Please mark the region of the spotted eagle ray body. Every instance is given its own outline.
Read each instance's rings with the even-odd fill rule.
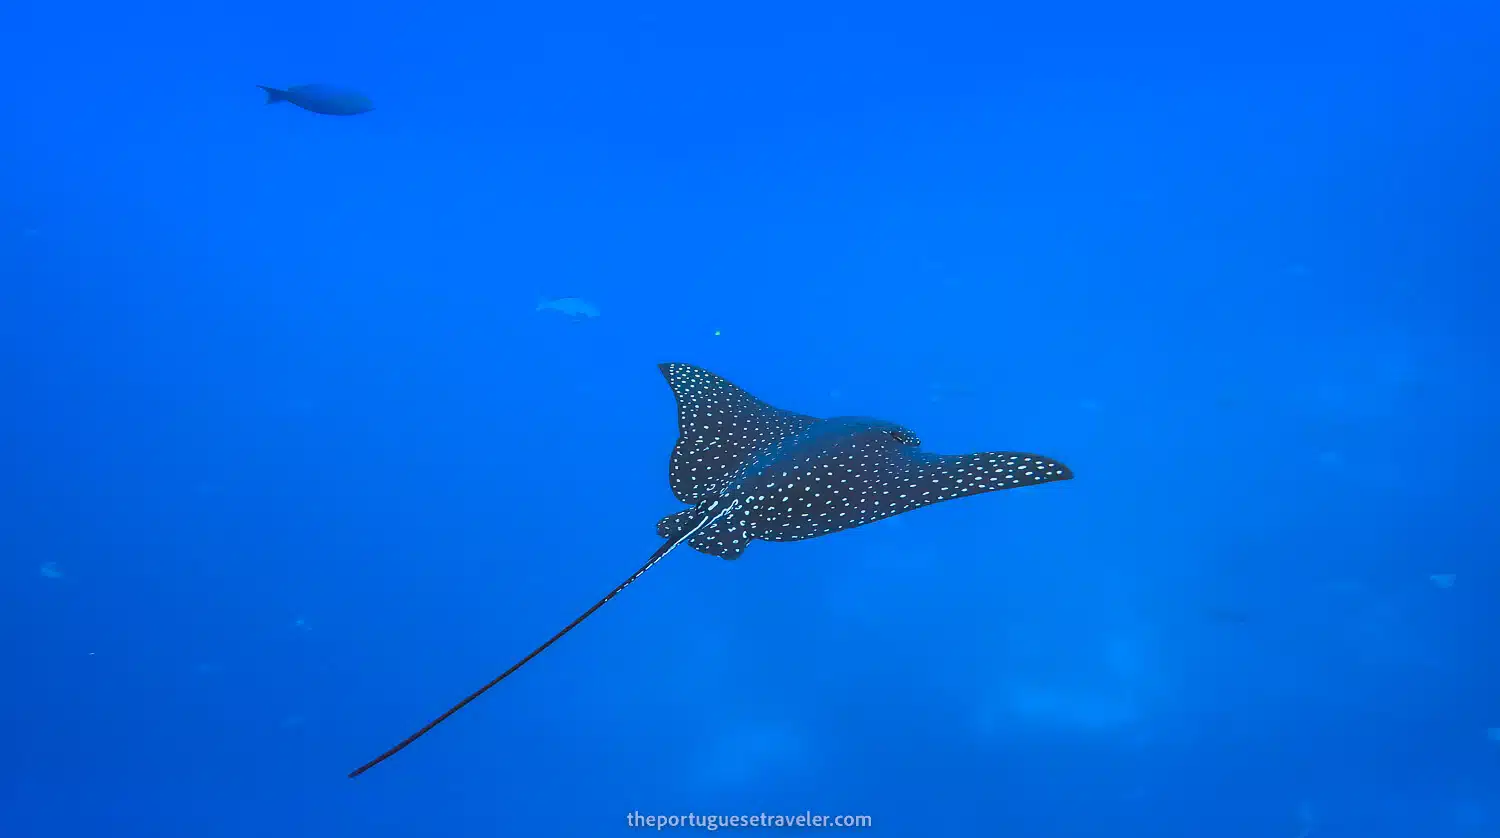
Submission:
[[[529,662],[630,585],[682,543],[708,555],[737,560],[751,540],[796,541],[853,528],[945,500],[981,493],[1071,479],[1072,471],[1056,460],[1017,451],[942,456],[920,451],[920,440],[912,431],[888,421],[859,417],[820,419],[775,408],[715,374],[687,364],[659,364],[676,397],[680,432],[668,469],[673,495],[693,507],[662,518],[656,530],[666,540],[641,568],[530,654],[406,739],[348,775],[354,778],[401,750]]]

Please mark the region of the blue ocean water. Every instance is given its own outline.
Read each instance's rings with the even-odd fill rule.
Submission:
[[[1500,10],[1485,3],[1195,5],[703,4],[46,4],[25,0],[0,10],[0,64],[9,82],[0,121],[0,435],[1,835],[17,838],[287,836],[595,836],[658,832],[628,823],[638,815],[867,815],[871,836],[1500,837],[1500,729],[1496,322],[1500,309]],[[659,545],[655,521],[678,508],[665,479],[677,421],[659,361],[704,365],[778,406],[814,415],[865,414],[903,422],[933,451],[1028,450],[1066,461],[1076,480],[950,502],[826,538],[753,546],[735,563],[681,549],[528,667],[401,754],[353,781],[345,776],[525,654],[630,573]],[[342,84],[371,97],[375,111],[344,118],[266,104],[257,85]],[[583,297],[600,316],[571,319],[537,303]]]

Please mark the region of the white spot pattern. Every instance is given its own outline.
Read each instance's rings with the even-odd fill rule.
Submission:
[[[775,408],[719,376],[695,366],[676,363],[658,365],[673,390],[678,405],[679,437],[670,461],[669,478],[672,491],[681,502],[693,504],[722,494],[732,476],[748,463],[783,439],[797,434],[817,423],[818,419]]]
[[[661,366],[678,397],[682,435],[672,459],[673,493],[698,506],[663,518],[657,526],[661,537],[671,538],[696,527],[686,542],[697,551],[729,559],[738,558],[751,540],[795,541],[845,530],[942,501],[980,493],[1071,479],[1074,474],[1061,462],[1026,452],[996,452],[956,455],[920,453],[918,435],[898,425],[880,420],[851,417],[821,420],[777,410],[717,376],[686,364],[665,364]],[[698,527],[717,503],[716,498],[731,501],[707,526]]]
[[[749,535],[767,541],[795,541],[842,531],[946,500],[975,494],[1070,479],[1073,474],[1059,462],[1025,452],[995,452],[959,455],[940,455],[919,452],[883,435],[865,433],[848,435],[824,451],[778,464],[777,469],[746,485],[753,493],[738,514],[750,519]]]

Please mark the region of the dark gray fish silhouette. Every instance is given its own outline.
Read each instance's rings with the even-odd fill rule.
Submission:
[[[357,115],[373,110],[373,103],[364,95],[352,90],[321,84],[305,84],[281,89],[260,85],[256,85],[267,93],[266,105],[285,101],[312,112],[327,115]]]
[[[981,493],[1071,479],[1074,475],[1063,463],[1038,455],[1013,451],[944,456],[919,451],[920,440],[912,431],[894,423],[862,417],[821,419],[777,409],[715,374],[687,364],[659,364],[676,397],[680,433],[669,464],[670,487],[677,498],[693,507],[662,518],[656,532],[666,540],[641,568],[560,631],[513,666],[406,739],[348,775],[354,778],[401,750],[519,669],[620,593],[675,548],[684,543],[701,553],[736,560],[752,540],[795,541],[843,531],[945,500]]]

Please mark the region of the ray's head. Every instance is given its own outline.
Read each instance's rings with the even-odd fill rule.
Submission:
[[[837,417],[827,421],[839,426],[851,433],[858,439],[913,448],[921,447],[921,439],[914,431],[896,423],[885,420],[867,417]]]

